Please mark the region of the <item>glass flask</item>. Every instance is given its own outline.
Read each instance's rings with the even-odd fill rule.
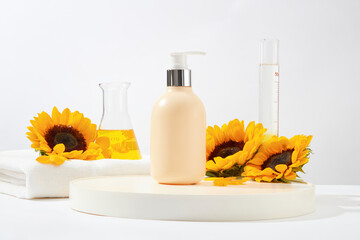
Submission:
[[[98,132],[98,137],[105,136],[109,137],[112,154],[111,158],[116,159],[141,159],[141,155],[132,125],[128,111],[127,95],[127,91],[130,85],[129,82],[111,82],[107,83],[101,83],[99,85],[103,93],[103,113]]]

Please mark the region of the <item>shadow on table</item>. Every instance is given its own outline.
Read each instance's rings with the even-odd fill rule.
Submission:
[[[360,195],[317,195],[316,198],[316,212],[306,215],[292,218],[280,219],[274,221],[295,221],[314,220],[319,219],[330,218],[335,217],[347,212],[360,212]]]

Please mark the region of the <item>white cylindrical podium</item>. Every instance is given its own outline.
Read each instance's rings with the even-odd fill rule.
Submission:
[[[313,185],[297,183],[285,184],[247,182],[243,185],[236,185],[224,187],[213,186],[212,182],[204,181],[196,185],[164,185],[156,183],[150,176],[121,176],[117,177],[98,177],[74,180],[70,184],[70,200],[71,208],[85,213],[126,218],[144,219],[165,220],[208,221],[231,221],[254,220],[283,218],[303,215],[313,212],[315,208],[315,190]]]

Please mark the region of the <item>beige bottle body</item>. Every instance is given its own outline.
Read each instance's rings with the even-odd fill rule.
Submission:
[[[150,145],[151,175],[157,182],[165,184],[194,184],[199,182],[204,178],[206,169],[206,115],[204,106],[200,100],[193,92],[191,87],[167,87],[166,91],[155,104],[152,111],[151,120],[151,140]]]

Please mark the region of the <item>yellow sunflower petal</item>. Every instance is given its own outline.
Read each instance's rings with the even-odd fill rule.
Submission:
[[[40,148],[39,149],[44,151],[48,153],[52,152],[52,150],[48,145],[48,144],[44,142],[40,142]]]
[[[216,124],[214,127],[215,135],[215,137],[214,135],[216,141],[216,145],[219,145],[224,142],[222,141],[223,139],[222,135],[221,130]]]
[[[287,169],[287,165],[283,164],[278,164],[280,165],[276,165],[275,168],[278,172],[282,173],[286,171]]]
[[[53,149],[53,150],[56,154],[60,154],[64,152],[65,150],[65,145],[61,143],[62,144],[57,144]]]
[[[236,162],[235,159],[231,159],[225,164],[224,165],[222,168],[224,170],[229,169],[234,166]]]
[[[238,165],[242,165],[245,164],[248,159],[248,153],[244,151],[239,151],[238,153],[234,154],[236,157],[235,156],[236,160],[236,161]]]
[[[67,108],[65,109],[64,109],[61,115],[60,120],[60,124],[63,125],[68,125],[71,113],[69,109]]]
[[[261,172],[262,175],[272,175],[277,173],[272,169],[268,167],[263,170]]]
[[[94,124],[90,124],[90,125],[86,134],[86,137],[87,141],[91,141],[91,142],[95,141],[95,140],[97,136],[97,126]]]
[[[82,155],[83,151],[79,150],[73,150],[75,151],[67,152],[62,153],[62,155],[68,159],[82,159]]]
[[[236,141],[234,142],[239,142],[243,141],[242,134],[243,136],[243,132],[242,130],[240,121],[237,119],[236,119],[229,122],[228,125],[227,133],[229,137],[229,140]]]
[[[60,122],[61,114],[55,106],[54,107],[52,111],[52,118],[54,125],[56,125],[60,124]]]
[[[46,164],[47,164],[51,163],[50,158],[50,156],[44,156],[46,155],[42,156],[39,156],[36,160],[41,163]]]
[[[226,186],[228,185],[228,181],[224,178],[218,178],[213,181],[213,182],[215,186]]]
[[[286,171],[284,173],[285,176],[289,175],[292,171],[292,167],[288,167]]]
[[[79,131],[84,132],[90,127],[91,123],[90,119],[88,118],[83,118],[80,122],[78,127],[77,128]]]
[[[215,181],[213,180],[220,178],[224,178],[222,177],[208,177],[203,180],[205,181]]]
[[[34,117],[34,120],[30,120],[30,122],[32,125],[35,130],[36,128],[36,132],[42,135],[46,134],[45,133],[45,131],[41,125],[38,121],[38,118],[36,117]]]
[[[71,126],[75,128],[76,130],[79,127],[80,123],[84,117],[84,115],[83,114],[78,112],[77,110],[76,112],[74,112],[72,117]]]
[[[206,165],[207,170],[217,171],[221,170],[221,167],[217,165],[217,164],[212,161],[208,161],[207,160]]]
[[[263,176],[261,180],[262,180],[266,182],[271,182],[274,178],[275,177]]]
[[[68,159],[60,155],[50,155],[50,160],[52,164],[57,165],[61,165]]]
[[[284,175],[287,180],[295,180],[297,176],[296,177],[296,173],[292,172],[289,173]]]
[[[241,185],[250,179],[248,178],[245,178],[241,179],[233,180],[229,181],[228,185],[229,184],[230,185]]]
[[[96,160],[97,158],[101,153],[101,149],[96,149],[98,150],[93,149],[90,149],[86,150],[83,154],[84,160]]]
[[[245,141],[248,141],[253,138],[254,133],[255,123],[254,121],[253,121],[249,123],[245,131]]]
[[[35,142],[31,144],[31,147],[38,150],[40,149],[40,143],[39,142]]]
[[[38,128],[41,129],[42,132],[46,132],[47,130],[53,126],[53,122],[51,118],[46,112],[43,112],[38,115]]]

